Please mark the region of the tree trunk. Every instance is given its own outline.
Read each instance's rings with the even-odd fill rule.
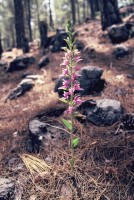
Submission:
[[[37,9],[37,20],[38,26],[39,28],[40,17],[39,13],[39,9],[38,0],[35,0],[36,5]]]
[[[119,11],[118,6],[117,0],[101,0],[101,18],[102,30],[104,30],[108,27],[114,24],[117,24],[122,22]]]
[[[54,28],[53,18],[52,15],[51,4],[50,0],[49,1],[49,24],[51,28]]]
[[[100,11],[100,0],[94,0],[95,7],[95,11],[98,11],[96,12]]]
[[[88,3],[90,7],[91,13],[91,19],[94,19],[95,17],[95,13],[94,0],[88,0]]]
[[[76,12],[75,9],[76,11],[75,6],[75,0],[70,0],[71,4],[72,18],[73,24],[76,24]]]
[[[1,39],[1,32],[0,35],[0,59],[3,52],[2,44]]]
[[[45,48],[47,43],[47,23],[43,21],[40,21],[39,25],[40,35],[41,43],[41,47]]]
[[[77,11],[78,23],[79,25],[81,23],[80,16],[80,9],[78,8],[80,8],[79,4],[79,0],[76,0],[77,7]]]
[[[85,20],[86,16],[86,8],[85,10],[86,6],[86,2],[87,1],[83,0],[83,20]]]
[[[29,40],[32,41],[32,34],[31,21],[31,0],[27,0],[27,2],[28,6],[27,4],[28,10],[28,20],[29,34]]]
[[[31,7],[30,9],[31,0],[24,0],[24,18],[25,24],[24,22],[25,26],[25,36],[30,40],[28,41],[32,41],[32,35],[31,20]]]
[[[23,9],[22,0],[14,0],[15,16],[15,24],[16,36],[16,40],[17,48],[22,48],[24,47],[25,31],[24,26],[24,22]]]

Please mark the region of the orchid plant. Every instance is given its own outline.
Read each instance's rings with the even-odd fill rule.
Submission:
[[[75,91],[83,90],[80,87],[80,83],[79,85],[78,78],[79,74],[78,73],[80,69],[78,65],[78,63],[82,60],[80,56],[80,52],[78,51],[75,43],[76,43],[75,39],[74,38],[74,34],[72,25],[70,21],[69,20],[66,27],[66,31],[68,36],[66,40],[65,40],[68,46],[63,48],[65,52],[65,56],[64,54],[62,65],[61,63],[62,69],[62,74],[65,78],[66,77],[63,83],[62,87],[58,88],[64,90],[63,98],[59,99],[63,102],[67,104],[68,104],[68,108],[66,112],[67,115],[69,115],[70,120],[62,119],[62,121],[70,133],[70,142],[69,142],[71,149],[71,158],[70,163],[72,172],[74,175],[74,167],[75,161],[74,152],[74,148],[78,145],[79,141],[79,138],[74,137],[74,119],[76,115],[76,113],[74,109],[76,105],[79,105],[82,101],[79,95],[75,94]]]

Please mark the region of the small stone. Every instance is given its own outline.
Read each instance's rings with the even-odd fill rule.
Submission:
[[[38,65],[39,67],[40,68],[45,67],[50,61],[49,57],[47,56],[43,56],[39,61]]]
[[[6,71],[6,72],[10,72],[10,73],[15,71],[19,71],[22,70],[27,69],[27,67],[31,65],[35,62],[35,58],[31,56],[32,57],[25,55],[24,56],[20,56],[14,59],[10,64]]]
[[[130,53],[130,49],[128,47],[121,45],[120,45],[116,46],[116,47],[113,51],[113,56],[114,54],[115,58],[121,58],[129,54]]]
[[[88,100],[82,103],[78,108],[79,111],[80,109],[85,116],[86,116],[87,120],[98,126],[102,125],[103,126],[108,126],[112,125],[116,122],[120,120],[123,113],[123,109],[120,102],[116,100],[110,99],[103,99],[99,100],[93,101]]]
[[[113,43],[120,43],[128,40],[130,35],[130,28],[124,23],[122,24],[112,25],[112,26],[108,28],[108,35],[110,39],[112,42]]]
[[[9,200],[14,200],[14,195],[15,185],[13,181],[7,178],[4,178],[0,177],[0,200],[6,200],[11,199]]]
[[[23,95],[27,92],[32,89],[34,85],[31,79],[25,79],[21,81],[16,88],[11,91],[7,98],[8,99],[12,100],[17,98]]]

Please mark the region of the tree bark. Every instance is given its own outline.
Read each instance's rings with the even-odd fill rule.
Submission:
[[[25,26],[25,36],[30,40],[28,41],[32,41],[32,35],[31,20],[31,10],[30,6],[31,4],[31,0],[24,0],[24,18],[25,24],[24,22]]]
[[[0,35],[0,59],[3,52],[2,44],[1,39],[1,32]]]
[[[81,23],[80,16],[80,9],[78,8],[80,8],[79,4],[79,0],[76,0],[77,7],[77,11],[78,23],[79,25]]]
[[[50,27],[54,28],[53,18],[52,15],[51,4],[50,0],[49,1],[49,23]]]
[[[40,21],[39,25],[40,35],[41,43],[41,47],[45,48],[47,43],[47,23],[43,21]]]
[[[22,0],[14,0],[15,16],[15,24],[16,36],[16,40],[17,48],[23,48],[24,44],[25,34],[24,24],[24,20],[23,9]]]
[[[75,0],[70,0],[71,4],[72,18],[73,24],[76,24],[76,11],[75,4]]]
[[[29,34],[29,40],[32,41],[32,34],[31,21],[31,0],[27,0],[27,2],[28,6],[27,4],[28,10],[28,20]]]
[[[95,13],[94,0],[88,0],[88,3],[90,7],[91,15],[91,19],[95,19]]]
[[[100,11],[100,0],[94,0],[95,7],[95,11]]]
[[[119,11],[118,6],[117,0],[101,0],[101,18],[102,30],[104,30],[108,27],[114,24],[117,24],[122,22]]]
[[[85,20],[86,16],[86,10],[85,7],[86,9],[86,4],[85,0],[83,0],[83,20]]]

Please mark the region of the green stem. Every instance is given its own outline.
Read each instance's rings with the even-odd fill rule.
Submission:
[[[74,148],[72,143],[73,141],[73,121],[74,117],[73,116],[73,112],[71,115],[71,119],[72,129],[70,133],[70,137],[71,135],[70,139],[71,153],[71,167],[72,175],[74,175],[74,164],[75,160],[74,153]],[[72,71],[73,73],[72,69],[73,61],[71,56],[70,63],[70,77],[72,77]],[[70,34],[70,42],[71,46],[70,44],[70,50],[72,53],[73,55],[72,42],[72,37]],[[70,106],[74,107],[73,106],[73,94],[71,94],[70,101]],[[71,88],[73,88],[73,82],[71,79]]]

